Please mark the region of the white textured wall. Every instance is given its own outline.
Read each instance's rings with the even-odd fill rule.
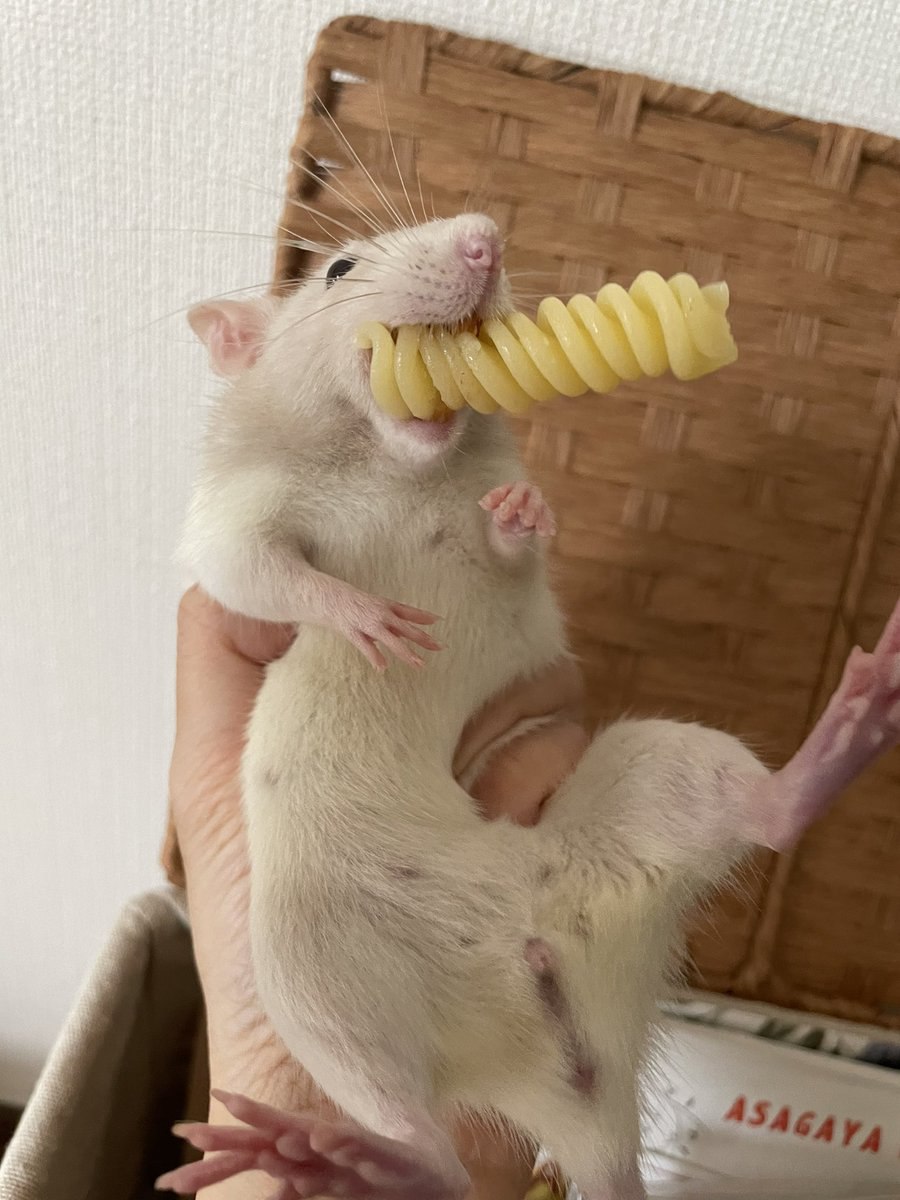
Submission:
[[[137,6],[117,0],[5,0],[0,68],[0,659],[0,1099],[23,1100],[83,973],[124,898],[158,879],[156,855],[163,824],[168,746],[172,730],[172,620],[180,586],[169,562],[188,488],[192,450],[209,378],[181,317],[159,318],[205,296],[266,280],[271,250],[264,239],[209,236],[203,229],[269,234],[279,210],[278,192],[297,111],[302,65],[317,28],[347,8],[328,0],[166,0]],[[900,41],[900,10],[895,0],[471,0],[401,0],[368,6],[368,11],[444,23],[475,34],[511,39],[539,51],[734,92],[763,104],[900,134],[896,49]]]

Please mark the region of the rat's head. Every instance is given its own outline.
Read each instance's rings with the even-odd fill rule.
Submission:
[[[295,401],[299,420],[316,416],[327,423],[326,405],[334,418],[355,416],[370,425],[379,443],[392,457],[416,466],[436,461],[457,443],[467,423],[483,419],[465,408],[444,422],[389,419],[376,405],[369,386],[370,352],[358,349],[354,336],[361,325],[372,320],[392,328],[406,324],[425,324],[456,329],[511,310],[510,287],[502,265],[502,243],[496,224],[484,215],[468,214],[387,232],[369,240],[351,241],[325,260],[297,290],[281,300],[211,303],[195,308],[188,316],[193,329],[209,348],[213,369],[225,376],[239,376],[252,367],[256,375],[267,375],[283,395]]]

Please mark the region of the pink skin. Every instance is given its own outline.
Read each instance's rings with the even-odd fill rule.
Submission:
[[[304,1200],[325,1195],[353,1200],[459,1200],[459,1191],[448,1185],[441,1170],[427,1161],[422,1152],[365,1130],[351,1122],[335,1123],[288,1114],[239,1095],[216,1091],[212,1093],[244,1126],[213,1126],[200,1123],[182,1123],[173,1130],[200,1150],[219,1152],[213,1157],[181,1167],[158,1178],[155,1187],[187,1195],[246,1171],[261,1169],[282,1185],[272,1200]]]
[[[497,239],[479,234],[470,234],[461,243],[460,248],[462,256],[467,265],[474,271],[484,270],[489,271],[499,266],[500,251]]]
[[[850,653],[838,688],[803,744],[784,767],[753,787],[745,833],[748,840],[781,851],[789,849],[813,822],[824,814],[841,793],[873,761],[900,742],[900,602],[889,619],[874,651],[868,654],[856,646]]]
[[[492,542],[498,552],[507,557],[518,554],[528,543],[533,534],[545,538],[554,537],[557,531],[555,517],[536,485],[522,481],[512,484],[504,484],[494,489],[479,501],[480,507],[493,515],[490,533]]]
[[[188,315],[188,321],[194,333],[207,347],[214,372],[224,378],[237,376],[252,365],[259,358],[266,329],[266,310],[255,305],[232,301],[215,301],[217,302],[195,306]]]
[[[424,665],[424,661],[407,643],[411,642],[429,651],[439,651],[442,645],[418,626],[434,624],[440,617],[411,606],[390,601],[365,593],[330,577],[325,577],[327,592],[324,599],[328,614],[327,623],[360,650],[376,669],[382,671],[387,668],[386,650],[401,661],[418,668]]]

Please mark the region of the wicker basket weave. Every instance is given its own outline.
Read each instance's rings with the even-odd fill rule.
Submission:
[[[900,588],[900,502],[897,495],[900,256],[900,143],[879,135],[777,115],[723,95],[709,95],[633,76],[584,68],[422,26],[352,17],[324,30],[308,69],[306,103],[293,153],[283,231],[315,239],[331,224],[295,203],[362,228],[338,193],[345,187],[375,210],[380,204],[328,115],[402,211],[409,212],[397,172],[408,182],[413,207],[447,215],[476,204],[494,214],[508,238],[509,269],[543,273],[518,281],[539,294],[595,290],[608,279],[626,282],[644,268],[729,281],[740,361],[722,374],[689,385],[668,379],[540,408],[520,427],[530,469],[546,489],[560,518],[554,565],[578,649],[584,656],[596,718],[629,710],[700,718],[745,737],[774,765],[788,756],[826,699],[853,640],[871,645]],[[788,858],[765,856],[693,936],[696,981],[711,989],[900,1027],[900,753],[866,776]],[[283,237],[277,256],[276,285],[289,286],[304,270],[304,254]],[[317,180],[328,167],[337,191]]]

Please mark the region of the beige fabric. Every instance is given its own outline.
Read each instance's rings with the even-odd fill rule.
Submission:
[[[142,1200],[154,1195],[152,1183],[157,1174],[178,1162],[179,1147],[168,1131],[171,1122],[184,1114],[184,1100],[201,1003],[181,891],[169,886],[139,896],[125,907],[87,979],[40,1078],[0,1169],[0,1200]]]

